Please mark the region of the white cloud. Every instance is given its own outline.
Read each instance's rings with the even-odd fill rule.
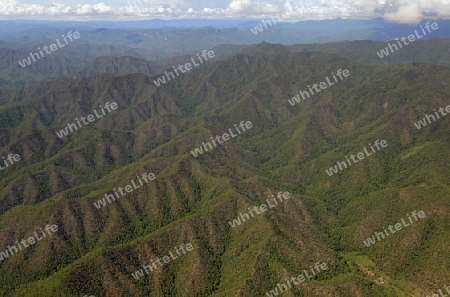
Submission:
[[[388,13],[387,12],[384,16],[385,20],[398,23],[411,24],[416,24],[420,22],[422,18],[422,11],[421,7],[419,3],[415,3],[413,4],[406,5],[404,6],[400,6],[396,12]]]
[[[251,1],[249,0],[231,0],[233,1],[229,4],[228,9],[232,12],[238,13],[248,11],[251,6]]]
[[[384,17],[386,21],[409,24],[415,24],[426,18],[437,18],[450,19],[450,0],[170,0],[171,4],[157,4],[155,3],[169,0],[130,0],[124,5],[127,0],[122,0],[122,7],[111,6],[113,0],[105,0],[96,4],[94,0],[78,0],[91,3],[71,4],[65,0],[38,0],[33,4],[22,3],[16,0],[0,0],[0,19],[16,18],[37,18],[41,19],[70,17],[81,20],[96,17],[115,19],[140,19],[165,18],[169,19],[184,18],[225,18],[238,17],[259,18],[271,15],[286,15],[291,20],[302,20],[329,19],[343,17],[353,19],[366,19],[378,17]],[[53,1],[45,4],[39,4],[39,1]],[[56,1],[65,1],[66,4],[53,3]]]

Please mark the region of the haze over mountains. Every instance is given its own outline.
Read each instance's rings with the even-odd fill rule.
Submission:
[[[449,217],[450,115],[427,121],[440,108],[450,105],[450,61],[448,21],[439,20],[440,30],[382,59],[375,53],[388,46],[390,39],[411,34],[418,25],[391,25],[379,20],[368,21],[339,20],[278,24],[256,36],[249,31],[258,22],[219,22],[213,27],[202,27],[205,21],[174,21],[174,27],[158,27],[163,21],[128,23],[125,29],[111,22],[74,24],[4,21],[5,25],[15,24],[9,35],[4,25],[0,33],[0,158],[19,153],[21,160],[0,171],[0,296],[430,296],[449,285],[450,249]],[[80,31],[80,40],[22,69],[17,62],[71,29]],[[153,81],[204,51],[212,49],[217,57],[157,87]],[[326,170],[377,141],[386,140],[389,146],[331,176]],[[254,127],[195,157],[190,152],[239,125],[249,120]],[[292,106],[287,100],[347,68],[349,76]],[[415,212],[423,211],[427,216],[367,246],[364,242]],[[290,198],[232,227],[229,222],[277,197],[277,192],[290,192]],[[12,254],[13,247],[48,225],[58,225],[58,231]],[[282,287],[290,278],[308,272],[317,263],[326,263],[328,268],[299,284]],[[78,128],[63,138],[56,135],[71,123]],[[136,272],[152,262],[157,268],[136,278]],[[108,194],[115,199],[99,208],[94,204]],[[95,113],[95,121],[77,126],[76,122]],[[119,107],[112,112],[100,112],[113,102]],[[159,265],[155,259],[170,255],[170,261]],[[192,244],[193,250],[183,254],[182,245]],[[142,180],[152,172],[156,178],[148,183]],[[417,122],[422,120],[427,124],[418,130]],[[133,183],[132,191],[123,190]],[[191,28],[178,27],[187,23]]]

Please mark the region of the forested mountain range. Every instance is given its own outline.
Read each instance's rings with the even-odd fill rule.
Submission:
[[[329,269],[315,278],[282,293],[286,296],[423,296],[443,287],[448,282],[449,250],[449,139],[448,116],[419,129],[414,124],[435,109],[449,105],[450,79],[447,56],[427,49],[448,44],[446,39],[434,39],[404,50],[414,62],[408,64],[405,57],[381,65],[367,57],[386,43],[363,41],[335,44],[286,46],[264,43],[248,47],[228,57],[217,47],[214,52],[223,57],[157,87],[152,82],[177,59],[146,61],[131,57],[106,57],[84,64],[80,77],[58,75],[63,66],[58,60],[51,69],[57,76],[21,87],[1,89],[0,127],[1,139],[0,157],[16,152],[23,159],[0,172],[0,252],[49,223],[60,227],[53,236],[0,262],[0,295],[13,296],[263,296],[288,277],[297,275],[317,262],[327,262]],[[164,268],[136,280],[130,275],[144,264],[181,244],[191,242],[195,249]],[[383,138],[389,146],[332,177],[324,171],[372,142]],[[426,212],[426,218],[368,248],[362,242],[391,223],[395,224],[414,210]],[[156,180],[99,209],[93,204],[119,186],[125,186],[145,172],[154,172]],[[242,121],[251,121],[253,128],[197,157],[191,154],[192,150]],[[291,193],[291,199],[233,228],[228,223],[251,207],[260,205],[280,191]],[[119,109],[60,139],[56,133],[78,118],[92,113],[107,102],[116,102]],[[307,86],[324,81],[339,69],[347,69],[351,75],[294,106],[287,102]]]

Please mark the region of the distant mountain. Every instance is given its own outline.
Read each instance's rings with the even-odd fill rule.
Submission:
[[[92,44],[81,44],[69,48],[63,52],[56,52],[49,56],[36,61],[30,60],[30,64],[23,62],[23,59],[28,59],[30,54],[21,50],[16,50],[9,48],[0,48],[0,88],[4,88],[13,89],[28,84],[35,83],[39,81],[64,75],[70,77],[83,77],[92,75],[96,73],[124,74],[139,73],[150,75],[156,72],[161,72],[166,69],[171,69],[177,63],[185,63],[197,54],[194,52],[182,53],[168,53],[162,54],[156,51]],[[220,45],[211,49],[217,53],[215,61],[223,60],[245,49],[248,46],[242,45]],[[142,57],[153,59],[152,61],[144,60]],[[120,56],[121,53],[127,54],[131,56]],[[100,56],[104,54],[109,56]]]
[[[428,40],[417,40],[402,47],[400,47],[396,41],[385,42],[365,40],[348,42],[341,42],[322,44],[315,43],[313,44],[298,44],[286,47],[291,51],[296,52],[313,51],[339,55],[340,56],[362,64],[383,65],[408,64],[414,62],[419,62],[430,63],[450,67],[450,39],[436,38]],[[378,54],[383,50],[387,51],[388,55],[381,58]],[[398,50],[396,51],[393,45],[397,46]],[[394,50],[389,49],[390,44]]]
[[[376,40],[385,41],[413,34],[415,29],[420,30],[420,25],[434,21],[422,20],[420,24],[412,25],[392,24],[381,19],[361,20],[338,19],[311,21],[281,21],[280,14],[266,15],[260,19],[232,20],[156,20],[129,22],[91,22],[87,23],[73,22],[40,22],[33,25],[28,22],[22,23],[15,21],[0,21],[4,29],[0,29],[0,38],[5,41],[23,43],[34,43],[38,40],[47,39],[51,41],[70,31],[79,31],[81,35],[80,42],[97,43],[112,45],[154,50],[165,52],[178,52],[199,51],[222,44],[244,44],[248,45],[262,42],[279,43],[287,45],[316,42],[324,43],[348,40]],[[426,35],[422,39],[426,40],[435,37],[450,38],[450,20],[434,20],[439,24],[439,29]],[[14,27],[14,32],[7,31],[9,27]],[[254,28],[259,27],[260,31]],[[257,34],[252,33],[256,30]]]

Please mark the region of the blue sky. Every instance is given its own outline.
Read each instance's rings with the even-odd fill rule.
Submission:
[[[283,16],[283,20],[290,21],[331,19],[335,18],[366,19],[381,17],[390,22],[409,24],[416,24],[425,19],[450,19],[450,0],[293,0],[151,0],[134,0],[130,1],[122,0],[80,0],[76,2],[69,0],[0,0],[0,19],[79,20],[111,19],[120,20],[137,20],[158,18],[169,19],[192,19],[196,18],[215,19],[242,18],[260,18],[271,17],[276,15]]]

